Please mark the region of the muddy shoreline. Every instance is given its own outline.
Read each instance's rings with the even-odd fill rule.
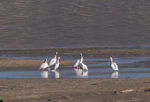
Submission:
[[[136,78],[125,79],[121,78],[123,79],[6,79],[0,80],[0,99],[4,101],[5,102],[26,102],[24,101],[33,102],[48,102],[46,101],[55,102],[104,102],[149,102],[150,98],[149,96],[150,94],[150,90],[149,92],[150,86],[150,78],[142,78],[134,79]]]
[[[71,78],[67,79],[63,78],[57,79],[50,78],[46,79],[0,79],[0,99],[4,102],[39,102],[94,102],[149,102],[150,98],[150,78],[123,78],[113,79],[105,78],[83,79],[75,79]],[[29,55],[35,56],[40,55],[54,55],[55,51],[58,51],[60,55],[68,55],[75,56],[79,54],[81,52],[88,55],[96,55],[103,54],[110,55],[114,54],[118,56],[126,54],[133,55],[133,54],[138,55],[145,55],[150,54],[150,49],[98,49],[96,48],[88,49],[84,48],[86,49],[44,49],[38,50],[40,49],[32,50],[6,50],[0,51],[0,54],[6,54]],[[0,71],[31,70],[37,70],[37,68],[43,60],[23,59],[16,59],[4,58],[0,58]],[[61,65],[71,65],[74,63],[71,61],[61,61]],[[102,63],[100,62],[96,62],[92,61],[94,62],[85,62],[88,63]]]

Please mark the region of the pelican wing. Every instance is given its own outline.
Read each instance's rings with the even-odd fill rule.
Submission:
[[[88,70],[87,64],[86,66],[84,63],[80,63],[80,67],[84,70]]]
[[[49,66],[53,66],[56,62],[56,58],[54,58],[56,57],[52,58],[49,64]]]
[[[75,63],[74,66],[75,67],[79,66],[80,60],[79,58]]]
[[[118,66],[114,61],[111,65],[111,66],[114,71],[118,71]]]
[[[42,63],[39,68],[39,69],[43,69],[48,68],[48,63],[44,62],[46,63]]]

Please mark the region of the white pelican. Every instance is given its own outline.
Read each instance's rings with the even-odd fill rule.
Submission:
[[[43,71],[47,69],[49,67],[47,59],[45,59],[43,63],[40,65],[39,69]]]
[[[50,60],[49,65],[50,67],[54,65],[56,63],[57,57],[58,52],[56,52],[55,56]]]
[[[79,67],[84,71],[88,71],[88,69],[87,65],[82,62],[80,62]]]
[[[118,71],[118,67],[117,63],[113,62],[112,56],[111,58],[110,56],[111,66],[114,71]]]
[[[77,67],[75,68],[79,69],[79,66],[80,62],[83,62],[83,57],[81,52],[80,55],[80,59],[79,59],[75,62],[74,67]]]
[[[54,69],[55,72],[59,67],[59,62],[60,58],[59,56],[56,60],[56,62],[53,69]]]

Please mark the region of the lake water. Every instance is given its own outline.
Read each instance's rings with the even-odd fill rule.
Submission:
[[[58,70],[57,72],[45,71],[44,72],[40,71],[22,71],[6,72],[0,72],[0,78],[137,78],[150,77],[150,68],[128,68],[120,69],[120,71],[116,72],[114,72],[111,70],[107,68],[105,69],[100,68],[98,69],[89,69],[89,71],[82,72],[82,71],[78,69],[74,69],[70,70],[68,69]]]
[[[150,48],[150,1],[146,0],[2,0],[0,3],[0,50],[7,49],[20,49],[53,48],[93,48],[91,47],[106,48]],[[51,72],[43,72],[47,75],[42,75],[42,73],[37,70],[31,71],[0,72],[0,78],[39,78],[43,77],[54,78],[59,76],[61,78],[109,78],[113,77],[117,78],[140,77],[150,77],[150,68],[149,64],[143,64],[144,61],[148,61],[150,60],[149,56],[133,56],[129,57],[115,58],[115,60],[119,66],[119,72],[115,73],[111,70],[109,62],[104,63],[92,64],[88,64],[89,70],[88,72],[82,73],[79,71],[75,71],[72,66],[68,66],[60,68],[57,73]],[[5,55],[1,55],[2,58],[29,59],[37,59],[50,58],[46,56],[21,56]],[[97,60],[104,61],[108,61],[108,58],[86,58],[86,60],[92,61]],[[76,60],[71,57],[63,57],[67,60]]]
[[[150,48],[150,25],[150,1],[146,0],[4,0],[0,2],[0,49],[18,49],[49,48],[61,47],[64,48],[69,47],[73,48],[80,47],[80,48],[85,47],[108,47],[141,48]]]
[[[133,56],[129,57],[125,56],[118,58],[114,58],[114,61],[118,64],[119,68],[119,72],[115,72],[111,69],[110,65],[109,58],[104,57],[100,58],[96,58],[90,57],[86,56],[88,57],[85,57],[85,61],[105,61],[103,62],[102,62],[94,64],[87,64],[87,65],[89,69],[88,71],[83,71],[78,69],[74,69],[73,66],[60,66],[60,68],[55,72],[50,70],[46,71],[43,72],[38,70],[38,67],[37,70],[27,71],[29,70],[21,71],[10,71],[0,72],[0,78],[137,78],[150,77],[150,67],[149,63],[145,63],[149,61],[150,61],[150,56]],[[75,61],[75,57],[74,59],[70,58],[67,56],[65,56],[65,61],[70,60]],[[41,59],[40,58],[39,56],[35,57],[36,56],[32,57],[35,59],[37,58]],[[29,57],[30,59],[31,57],[31,56]],[[27,57],[25,58],[26,60],[27,58]],[[14,58],[13,56],[12,58]],[[63,60],[62,58],[61,60]]]

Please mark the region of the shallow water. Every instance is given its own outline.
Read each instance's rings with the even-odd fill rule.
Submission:
[[[74,67],[72,66],[60,66],[60,68],[55,72],[50,70],[42,72],[37,69],[38,70],[28,71],[10,71],[0,72],[0,78],[135,78],[150,77],[150,65],[146,63],[142,66],[144,62],[150,61],[150,56],[130,56],[132,57],[127,56],[116,58],[114,56],[113,60],[117,63],[119,67],[119,71],[118,72],[114,72],[111,68],[110,65],[109,58],[105,57],[101,58],[97,58],[86,56],[85,58],[85,62],[88,61],[105,61],[103,62],[102,62],[94,64],[87,64],[87,65],[89,69],[88,71],[84,71],[72,68]],[[18,56],[20,57],[9,56],[10,59],[20,59],[18,58],[27,59],[43,59],[43,57],[37,56],[29,56],[24,57]],[[69,60],[75,61],[76,59],[68,56],[64,56],[64,57],[66,61]],[[0,56],[5,58],[7,56]],[[49,58],[48,55],[47,58]],[[63,60],[62,58],[61,60]]]
[[[19,71],[0,72],[0,78],[135,78],[150,77],[150,68],[125,68],[121,69],[117,72],[114,72],[110,69],[112,68],[92,68],[87,71],[83,71],[79,69],[70,69],[66,68],[68,69],[59,69],[59,70],[55,72],[49,71]]]

